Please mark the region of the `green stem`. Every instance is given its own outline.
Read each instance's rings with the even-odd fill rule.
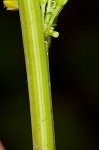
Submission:
[[[52,108],[51,97],[50,82],[49,73],[48,58],[48,54],[46,51],[44,40],[43,30],[42,25],[41,14],[38,0],[19,0],[19,10],[21,23],[24,49],[26,66],[27,73],[28,85],[30,104],[31,122],[32,128],[33,146],[33,150],[55,150],[55,143],[54,136],[53,123]]]

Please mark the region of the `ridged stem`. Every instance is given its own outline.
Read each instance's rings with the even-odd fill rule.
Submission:
[[[51,93],[50,86],[49,67],[48,52],[46,51],[44,39],[42,23],[40,6],[39,5],[39,1],[37,0],[19,0],[19,11],[21,24],[23,40],[24,49],[26,66],[28,85],[29,96],[30,104],[31,124],[32,128],[33,146],[33,150],[55,150],[55,142],[54,138],[53,121],[52,110]]]

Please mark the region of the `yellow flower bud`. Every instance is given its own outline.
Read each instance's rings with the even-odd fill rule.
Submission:
[[[8,9],[6,10],[18,10],[18,0],[4,0],[3,2],[4,6]]]

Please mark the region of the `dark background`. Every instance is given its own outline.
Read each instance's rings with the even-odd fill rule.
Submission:
[[[98,0],[69,0],[67,4],[64,8],[59,17],[58,21],[58,25],[55,29],[60,32],[59,38],[52,40],[52,45],[49,51],[50,67],[51,81],[52,89],[53,105],[54,119],[56,138],[56,144],[57,150],[99,150],[99,14],[99,4]],[[19,15],[18,11],[14,12],[7,11],[3,7],[1,0],[0,11],[0,140],[2,140],[8,150],[32,150],[31,137],[31,131],[30,120],[29,107],[27,86],[27,82],[25,66],[24,55]]]

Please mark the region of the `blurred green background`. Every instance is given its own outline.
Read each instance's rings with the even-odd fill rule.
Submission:
[[[69,0],[68,4],[65,7],[61,13],[58,20],[58,25],[55,29],[60,32],[59,38],[52,40],[52,45],[49,51],[50,68],[52,91],[53,105],[54,119],[56,138],[56,144],[57,150],[99,150],[99,14],[99,4],[98,0]],[[0,11],[0,140],[2,140],[8,150],[32,150],[31,133],[30,117],[29,110],[29,105],[27,83],[24,55],[19,15],[18,11],[14,12],[10,12],[3,8],[2,2],[1,0]]]

